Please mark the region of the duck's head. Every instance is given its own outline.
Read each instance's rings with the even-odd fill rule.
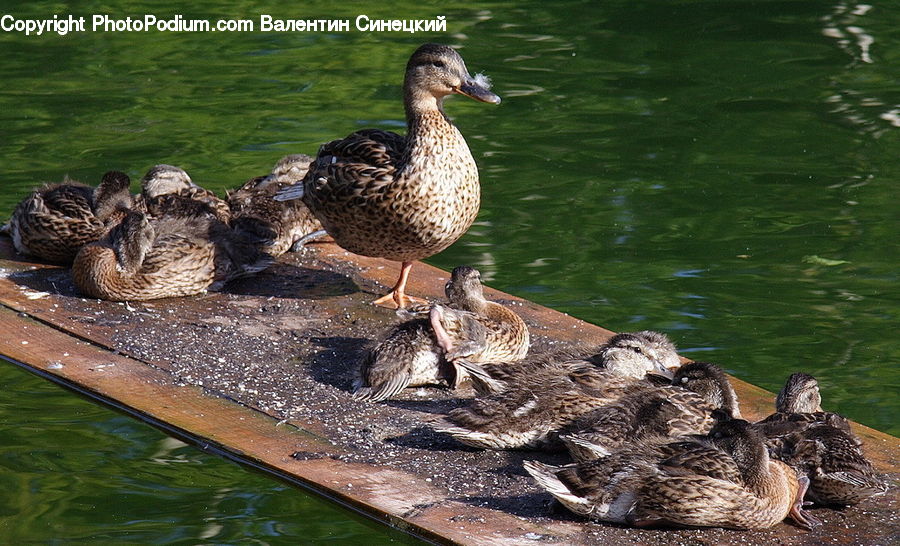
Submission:
[[[597,355],[591,358],[594,363],[614,373],[628,377],[643,378],[648,373],[653,372],[671,378],[671,372],[661,367],[655,359],[652,343],[645,338],[634,333],[620,333],[609,339],[601,348]]]
[[[303,179],[309,169],[310,164],[315,160],[311,156],[304,154],[290,154],[280,159],[273,168],[271,174],[267,179],[279,184],[293,184]]]
[[[673,385],[682,387],[698,394],[713,406],[722,410],[731,417],[740,417],[736,394],[726,375],[720,367],[707,362],[692,362],[682,366],[676,371],[672,380]]]
[[[667,370],[671,372],[681,366],[681,361],[678,355],[676,346],[666,335],[660,332],[647,330],[636,332],[636,335],[646,340],[650,355],[661,369]],[[672,374],[664,374],[670,378]]]
[[[120,224],[110,232],[109,239],[116,255],[119,268],[124,271],[131,273],[135,272],[141,265],[146,254],[152,246],[155,238],[155,230],[145,215],[138,211],[129,211]]]
[[[142,192],[145,198],[153,198],[163,195],[177,193],[184,189],[191,188],[196,186],[186,172],[182,168],[164,164],[159,164],[151,168],[141,180]]]
[[[105,218],[115,211],[121,209],[126,209],[130,208],[131,202],[131,196],[129,191],[130,179],[127,174],[119,171],[109,171],[103,175],[101,182],[94,191],[93,197],[95,215],[100,218]]]
[[[821,397],[817,380],[811,375],[799,372],[791,375],[784,386],[778,394],[776,400],[776,411],[786,413],[808,413],[821,411]]]
[[[477,269],[467,266],[458,266],[452,271],[450,280],[445,284],[445,294],[451,304],[455,307],[475,311],[471,307],[475,307],[484,302],[483,288],[480,273]]]
[[[480,74],[475,77],[470,75],[461,56],[449,46],[431,43],[420,46],[413,54],[407,65],[404,86],[408,104],[413,108],[422,108],[439,107],[444,97],[451,94],[460,94],[481,102],[496,104],[501,102],[501,98],[489,90],[489,80]]]

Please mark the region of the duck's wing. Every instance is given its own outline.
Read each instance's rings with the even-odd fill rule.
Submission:
[[[343,139],[330,142],[321,147],[303,182],[305,192],[311,195],[314,201],[331,201],[348,200],[358,197],[383,195],[387,199],[388,188],[394,180],[406,146],[404,137],[391,132],[371,129],[356,132]]]
[[[354,383],[354,398],[364,400],[381,401],[396,395],[408,386],[441,382],[444,368],[442,360],[433,337],[429,331],[428,322],[422,319],[415,319],[398,325],[384,340],[366,354],[360,363],[359,373]]]

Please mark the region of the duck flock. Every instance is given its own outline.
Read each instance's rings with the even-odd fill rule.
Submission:
[[[75,287],[87,296],[118,302],[184,296],[220,289],[228,281],[264,270],[282,254],[326,233],[348,251],[403,262],[395,288],[374,303],[395,308],[404,319],[361,359],[353,398],[379,403],[412,386],[439,385],[453,389],[470,382],[477,395],[467,405],[450,411],[434,428],[463,444],[482,449],[568,450],[573,463],[556,467],[533,460],[523,464],[536,483],[572,512],[593,520],[637,526],[767,528],[789,517],[806,529],[818,522],[803,509],[808,504],[847,506],[887,491],[845,418],[822,410],[817,380],[805,373],[792,374],[779,394],[774,414],[756,423],[743,420],[734,389],[719,366],[703,362],[682,363],[672,342],[662,333],[647,331],[617,334],[599,347],[531,354],[527,324],[513,310],[484,298],[479,271],[463,265],[454,269],[442,304],[409,296],[404,290],[413,262],[441,251],[466,232],[479,211],[478,169],[462,136],[443,111],[443,98],[456,93],[487,103],[500,103],[483,76],[472,77],[458,53],[445,45],[427,44],[417,49],[407,64],[403,93],[409,132],[404,136],[381,130],[363,130],[321,146],[316,158],[296,153],[280,160],[268,175],[253,178],[222,199],[195,184],[183,169],[157,164],[141,179],[141,194],[131,195],[129,176],[116,170],[106,173],[96,188],[68,180],[42,187],[23,199],[4,228],[19,253],[70,266]]]

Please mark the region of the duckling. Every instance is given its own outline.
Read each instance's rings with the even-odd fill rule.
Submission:
[[[799,372],[791,375],[776,397],[776,412],[755,424],[768,439],[778,438],[802,429],[813,423],[824,423],[849,433],[850,429],[849,421],[840,415],[830,412],[824,412],[821,407],[821,396],[817,380],[811,375]]]
[[[461,357],[477,362],[499,359],[512,361],[523,358],[528,351],[529,337],[527,326],[517,314],[500,304],[485,299],[479,273],[475,268],[460,266],[453,270],[445,288],[448,305],[434,304],[427,313],[429,318],[417,318],[400,324],[362,360],[359,376],[354,385],[354,398],[380,401],[395,395],[406,387],[433,384],[457,387],[466,373],[452,364]]]
[[[151,168],[141,180],[142,192],[134,200],[133,208],[153,217],[170,216],[195,217],[199,215],[206,215],[227,224],[230,219],[230,210],[227,203],[212,192],[195,184],[184,170],[178,167],[164,164],[158,164]]]
[[[79,249],[84,245],[100,238],[116,222],[121,219],[122,211],[130,206],[131,198],[129,191],[130,178],[122,172],[111,171],[104,174],[100,183],[95,189],[67,178],[63,183],[46,185],[33,193],[17,205],[9,222],[4,230],[12,237],[14,246],[18,252],[51,262],[63,264],[71,263]]]
[[[872,496],[883,494],[887,489],[885,482],[877,475],[871,463],[863,454],[861,441],[851,432],[849,423],[843,416],[821,410],[821,397],[816,379],[808,374],[796,373],[790,376],[776,399],[776,413],[759,422],[755,426],[768,437],[767,443],[774,457],[792,466],[811,480],[807,498],[815,503],[825,505],[854,505]]]
[[[489,362],[479,365],[463,360],[459,363],[471,376],[477,394],[485,395],[502,392],[510,385],[532,382],[540,383],[546,380],[547,376],[565,375],[567,366],[572,366],[591,370],[595,367],[608,369],[617,375],[639,379],[645,377],[648,371],[647,362],[652,362],[652,372],[671,379],[671,369],[679,367],[680,362],[675,345],[664,334],[653,331],[638,332],[617,334],[598,347],[563,350],[534,356],[516,365],[502,362]]]
[[[228,194],[227,200],[231,215],[231,224],[234,229],[245,232],[263,242],[266,252],[276,257],[290,250],[298,250],[307,239],[303,237],[315,233],[325,235],[320,224],[301,200],[277,201],[272,198],[278,191],[303,178],[314,158],[304,154],[293,154],[284,157],[276,163],[270,175],[250,179],[238,189]]]
[[[651,383],[642,380],[640,374],[660,369],[659,363],[650,356],[652,342],[641,336],[630,334],[619,334],[608,341],[596,355],[589,356],[562,352],[526,359],[521,367],[529,371],[521,373],[518,368],[509,367],[505,388],[499,392],[474,399],[469,406],[452,410],[434,429],[449,434],[462,443],[475,447],[499,449],[558,447],[558,432],[581,415],[608,404],[629,393],[647,388]]]
[[[740,412],[734,390],[722,369],[712,363],[692,362],[683,366],[677,370],[670,386],[650,387],[624,396],[615,402],[582,415],[565,428],[560,438],[576,461],[589,460],[606,455],[626,443],[648,439],[659,441],[679,436],[707,433],[715,423],[713,412],[717,410],[723,411],[731,418],[740,418]]]
[[[269,265],[271,258],[238,237],[224,224],[205,215],[191,216],[164,216],[152,219],[140,211],[132,211],[102,239],[84,246],[76,256],[72,269],[73,279],[77,288],[88,296],[116,301],[143,300],[198,294],[207,290],[218,290],[229,280],[258,272]]]
[[[413,262],[433,255],[448,247],[467,231],[477,215],[480,205],[480,190],[477,166],[462,135],[443,111],[443,100],[450,94],[460,94],[478,101],[497,104],[501,98],[488,90],[486,78],[471,78],[461,56],[449,46],[425,43],[409,58],[403,87],[408,133],[405,137],[390,132],[372,129],[358,131],[341,140],[336,140],[322,146],[315,161],[301,183],[280,192],[276,199],[302,199],[339,245],[351,252],[402,262],[401,273],[391,292],[373,303],[400,308],[406,307],[412,300],[404,291]]]
[[[723,421],[714,426],[705,440],[675,442],[647,453],[638,448],[593,461],[560,467],[529,461],[523,465],[536,481],[571,511],[595,520],[629,524],[639,527],[664,526],[687,527],[721,527],[739,529],[759,529],[771,527],[790,516],[807,530],[818,522],[802,509],[803,493],[809,481],[781,462],[769,458],[762,435],[745,421],[736,419]]]

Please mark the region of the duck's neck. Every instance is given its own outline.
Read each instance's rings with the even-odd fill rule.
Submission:
[[[436,97],[432,95],[407,91],[405,104],[408,129],[407,136],[406,159],[411,160],[416,156],[433,156],[436,148],[446,149],[456,145],[456,140],[463,140],[461,135],[443,111],[443,103],[444,97]]]
[[[769,458],[765,446],[761,443],[758,444],[754,443],[751,445],[745,445],[735,451],[732,456],[740,469],[745,483],[750,488],[756,490],[763,488],[769,479]]]
[[[147,248],[134,238],[123,237],[113,240],[113,247],[116,257],[118,269],[129,274],[134,273],[140,268],[146,255]]]
[[[460,308],[467,311],[481,315],[484,315],[487,307],[487,301],[482,297],[471,295],[466,295],[457,302],[457,304]]]

